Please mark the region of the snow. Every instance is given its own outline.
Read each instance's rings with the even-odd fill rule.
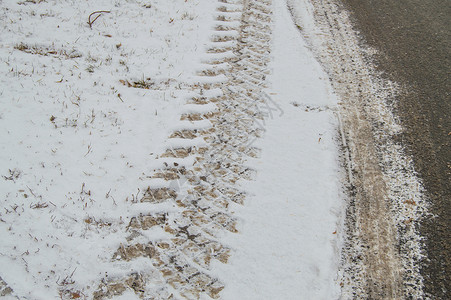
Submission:
[[[272,75],[267,79],[273,84],[268,92],[272,99],[273,116],[265,124],[265,137],[253,144],[262,149],[262,157],[252,162],[251,166],[257,170],[256,180],[245,185],[252,196],[246,199],[246,205],[235,210],[241,222],[238,236],[232,236],[227,240],[234,250],[230,264],[222,266],[224,274],[218,277],[228,277],[222,299],[337,299],[340,290],[336,282],[339,258],[341,217],[344,207],[342,200],[336,135],[337,121],[333,110],[337,103],[336,97],[332,94],[326,75],[307,48],[299,32],[292,23],[284,1],[275,1],[274,16]]]
[[[204,140],[167,139],[174,130],[208,128],[212,126],[208,120],[180,121],[181,114],[216,110],[209,103],[202,108],[185,102],[194,95],[189,86],[199,82],[227,82],[227,76],[199,77],[196,71],[205,70],[207,61],[236,56],[231,52],[204,55],[211,43],[216,3],[208,0],[178,0],[78,1],[64,0],[32,1],[1,1],[0,70],[0,203],[0,229],[2,236],[0,247],[0,276],[20,299],[59,299],[61,289],[90,298],[102,278],[143,270],[154,274],[155,285],[165,284],[149,262],[139,258],[127,265],[111,261],[111,257],[125,239],[124,229],[132,217],[142,212],[177,212],[180,208],[169,202],[156,204],[142,203],[130,205],[148,186],[163,187],[167,182],[148,178],[152,171],[161,167],[160,155],[167,149],[193,145],[204,146]],[[272,113],[262,124],[266,134],[253,145],[261,149],[261,157],[246,162],[258,172],[253,181],[241,183],[249,194],[243,206],[232,205],[240,233],[228,233],[220,238],[233,250],[228,264],[214,263],[212,271],[225,285],[221,299],[330,299],[339,297],[339,288],[336,281],[339,258],[343,206],[336,136],[338,124],[334,111],[337,103],[326,76],[291,21],[284,1],[278,0],[274,3],[271,75],[267,79],[271,86],[265,93]],[[168,234],[161,230],[145,231],[146,239],[161,240]],[[91,26],[86,23],[89,15],[97,10],[107,10]],[[112,299],[139,299],[130,289]],[[165,162],[192,165],[191,159],[166,158]],[[151,89],[132,88],[133,82],[154,83]],[[220,96],[222,91],[212,89],[204,92],[206,97]]]
[[[339,117],[343,124],[340,128],[348,170],[348,182],[364,192],[351,195],[349,212],[353,213],[347,220],[348,235],[342,248],[342,286],[341,297],[347,298],[364,297],[372,297],[365,288],[370,280],[377,288],[373,289],[373,293],[385,293],[391,290],[407,297],[420,299],[425,297],[423,290],[423,280],[420,269],[425,258],[425,248],[424,239],[417,230],[419,222],[428,216],[428,201],[422,182],[415,170],[413,159],[399,141],[399,135],[403,130],[394,108],[397,98],[404,88],[402,83],[394,82],[386,78],[377,68],[378,52],[365,43],[352,24],[350,14],[344,9],[339,1],[287,0],[294,23],[302,31],[306,41],[329,75],[335,92],[341,100]],[[371,199],[379,199],[376,209],[366,206],[365,196]],[[365,126],[371,133],[370,138],[358,136],[365,131]],[[364,164],[371,171],[358,175]],[[384,185],[378,192],[376,186],[381,183]],[[385,207],[390,208],[385,211],[377,211]],[[384,246],[385,252],[377,251]],[[370,257],[376,253],[380,258]],[[372,225],[364,225],[372,221]],[[359,157],[365,158],[359,162]]]
[[[1,1],[0,69],[0,174],[6,177],[12,176],[11,180],[1,178],[0,187],[2,242],[0,246],[0,275],[12,288],[17,296],[33,299],[55,299],[59,297],[58,290],[65,284],[75,291],[94,285],[104,275],[103,271],[117,272],[118,266],[111,266],[110,259],[122,239],[121,230],[136,212],[129,204],[145,184],[146,175],[154,166],[148,162],[164,150],[168,135],[179,122],[180,114],[193,108],[184,106],[188,94],[184,82],[193,81],[196,74],[192,71],[198,67],[211,31],[213,6],[209,1],[94,1],[74,1],[51,0],[35,3],[28,1]],[[161,88],[150,90],[129,88],[119,81],[138,81],[149,77],[156,82],[163,82]],[[109,10],[95,21],[90,29],[87,22],[89,14],[96,10]],[[173,80],[168,84],[163,83],[168,79]],[[21,44],[25,51],[18,50]]]

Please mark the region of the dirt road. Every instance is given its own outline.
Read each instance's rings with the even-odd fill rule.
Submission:
[[[398,98],[397,111],[405,131],[401,136],[402,142],[409,150],[413,156],[416,170],[420,173],[432,205],[429,210],[437,217],[424,220],[420,227],[421,234],[426,237],[427,254],[428,258],[422,264],[422,274],[425,281],[425,292],[437,299],[449,299],[447,287],[451,279],[451,235],[449,231],[451,216],[450,198],[451,194],[451,134],[451,81],[450,77],[451,53],[451,24],[449,16],[451,15],[451,3],[446,0],[373,1],[367,0],[342,0],[351,12],[356,29],[360,31],[368,44],[380,51],[378,58],[379,68],[392,80],[405,85],[405,92]]]

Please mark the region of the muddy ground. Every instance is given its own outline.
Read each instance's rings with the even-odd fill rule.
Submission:
[[[450,200],[451,192],[451,99],[450,60],[451,28],[451,3],[447,0],[417,0],[401,1],[381,0],[377,1],[365,0],[342,0],[351,13],[356,29],[361,32],[365,42],[379,50],[378,67],[389,79],[405,85],[405,90],[398,100],[397,111],[405,131],[399,138],[413,156],[416,169],[423,181],[431,203],[430,212],[437,217],[424,220],[419,228],[422,235],[426,237],[427,257],[422,266],[422,272],[425,282],[425,292],[435,299],[449,299],[448,285],[451,280],[451,235],[449,229],[451,214]]]

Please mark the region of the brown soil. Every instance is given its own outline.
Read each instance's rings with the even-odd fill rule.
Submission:
[[[405,131],[401,137],[402,142],[410,151],[414,158],[415,168],[421,175],[431,203],[430,211],[436,217],[424,219],[419,229],[426,238],[427,258],[423,263],[422,274],[425,281],[425,288],[429,296],[438,299],[450,299],[448,288],[451,280],[451,234],[449,230],[451,219],[451,98],[451,78],[450,74],[451,58],[451,3],[446,0],[417,0],[401,1],[381,0],[377,1],[363,0],[343,0],[347,8],[351,11],[355,26],[363,35],[366,42],[380,51],[378,58],[379,67],[390,79],[404,84],[407,91],[398,98],[397,110]]]

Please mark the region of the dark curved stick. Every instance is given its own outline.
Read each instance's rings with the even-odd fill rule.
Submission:
[[[92,24],[100,17],[102,13],[109,13],[112,11],[95,11],[91,13],[88,18],[88,23],[91,29],[92,29]],[[91,22],[91,17],[96,14],[99,14],[94,18]]]

